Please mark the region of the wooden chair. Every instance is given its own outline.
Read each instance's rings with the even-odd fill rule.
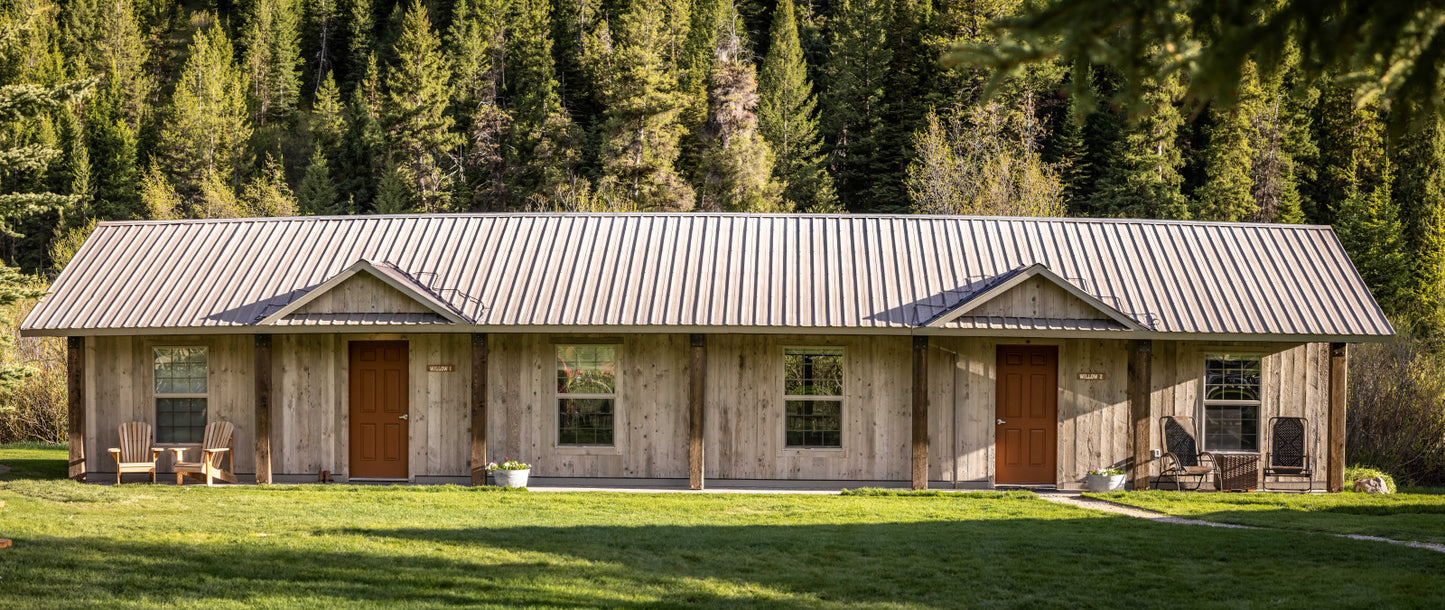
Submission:
[[[120,448],[109,448],[109,453],[117,464],[116,483],[121,483],[123,473],[149,473],[151,482],[156,481],[156,465],[159,455],[163,449],[153,447],[153,436],[150,424],[140,421],[125,422],[118,426]]]
[[[1177,491],[1182,489],[1181,478],[1194,477],[1195,483],[1191,490],[1198,490],[1209,475],[1215,471],[1215,462],[1212,454],[1198,450],[1198,446],[1191,418],[1186,416],[1166,416],[1161,419],[1162,436],[1165,446],[1163,457],[1163,467],[1156,488],[1161,486],[1166,476],[1172,477]]]
[[[1313,492],[1313,476],[1312,465],[1308,449],[1308,424],[1306,418],[1296,417],[1274,417],[1270,419],[1271,441],[1271,449],[1266,455],[1264,471],[1264,489],[1269,490],[1268,477],[1285,478],[1304,478],[1308,484],[1305,493]]]
[[[237,480],[232,471],[234,467],[232,440],[234,432],[234,423],[219,421],[207,424],[201,448],[172,448],[175,455],[175,463],[174,468],[178,485],[183,484],[183,476],[188,476],[205,481],[207,486],[214,486],[214,478],[236,484]],[[185,451],[197,450],[201,453],[199,462],[184,461]],[[223,459],[227,467],[222,467]]]

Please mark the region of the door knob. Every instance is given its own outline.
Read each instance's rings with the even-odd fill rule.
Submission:
[[[1003,425],[1007,422],[1004,420],[1000,419],[996,419],[997,426],[998,425]]]
[[[399,416],[398,415],[398,419],[404,420],[408,420],[409,418],[409,414],[404,414]]]

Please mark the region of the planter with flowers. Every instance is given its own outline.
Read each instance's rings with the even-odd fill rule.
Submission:
[[[1108,467],[1094,468],[1089,471],[1086,479],[1088,491],[1095,493],[1124,490],[1125,478],[1125,470],[1118,468]]]
[[[502,462],[492,462],[487,465],[487,470],[493,477],[497,485],[503,487],[522,488],[526,487],[530,471],[531,465],[506,457]]]

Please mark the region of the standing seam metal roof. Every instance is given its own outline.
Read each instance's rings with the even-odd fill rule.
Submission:
[[[684,327],[874,329],[880,332],[908,332],[1004,275],[1037,263],[1157,333],[1371,337],[1394,333],[1329,227],[1129,220],[837,215],[739,215],[697,214],[523,214],[321,217],[102,223],[21,326],[28,334],[82,334],[130,329],[136,331],[258,332],[251,325],[363,259],[392,265],[481,327]],[[1032,322],[1019,328],[1058,326]]]

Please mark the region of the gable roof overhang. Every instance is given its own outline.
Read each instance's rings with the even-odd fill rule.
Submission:
[[[469,325],[474,323],[431,291],[391,264],[375,262],[361,258],[347,268],[306,292],[299,297],[255,323],[256,326],[290,325],[295,321],[288,319],[308,304],[360,273],[368,274],[397,290],[425,307],[443,320],[452,324]],[[369,324],[362,320],[355,320],[351,325],[361,326],[398,324],[396,320],[389,320],[382,324],[373,321]]]
[[[1014,269],[994,277],[956,303],[921,325],[930,328],[945,328],[982,305],[1035,277],[1041,278],[1057,286],[1085,303],[1127,331],[1147,331],[1151,330],[1134,319],[1058,275],[1041,263]],[[1078,320],[1075,325],[1086,326],[1083,320]],[[1092,330],[1107,330],[1100,328]]]

